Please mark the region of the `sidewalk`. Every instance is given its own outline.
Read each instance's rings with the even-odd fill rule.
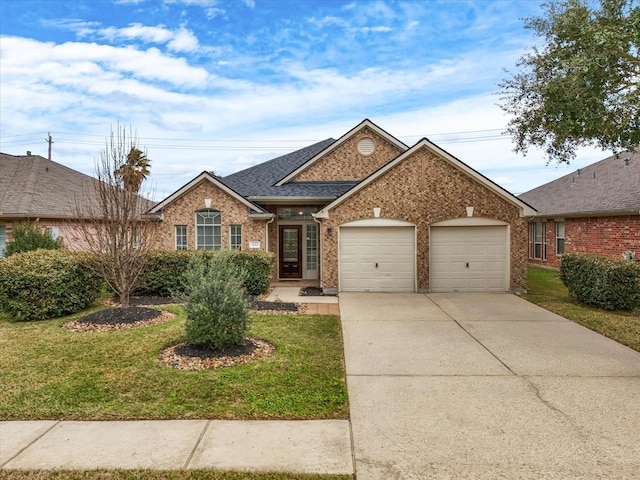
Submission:
[[[274,421],[177,420],[154,421],[28,421],[0,422],[0,469],[151,469],[160,470],[213,468],[226,470],[265,471],[324,474],[353,474],[349,420]]]

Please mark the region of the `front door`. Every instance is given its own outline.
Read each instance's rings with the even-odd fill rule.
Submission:
[[[302,278],[302,244],[301,239],[302,225],[286,226],[281,225],[279,228],[279,248],[280,266],[279,270],[280,278]]]

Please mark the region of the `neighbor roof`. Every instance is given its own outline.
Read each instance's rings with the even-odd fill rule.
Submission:
[[[83,214],[88,213],[87,202],[91,201],[97,180],[92,177],[40,156],[36,155],[28,155],[18,156],[0,153],[0,215],[7,217],[37,218],[41,217],[54,218],[72,218],[78,215],[76,204],[78,199]],[[144,199],[152,206],[153,202]]]
[[[7,216],[36,217],[73,217],[75,212],[76,196],[88,189],[98,180],[37,155],[30,155],[18,156],[0,153],[0,214]]]
[[[583,168],[579,169],[572,173],[522,194],[518,197],[538,210],[538,216],[569,216],[626,213],[640,214],[640,151],[634,152],[625,152],[612,156]]]

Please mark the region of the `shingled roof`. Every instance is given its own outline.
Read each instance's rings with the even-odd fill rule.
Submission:
[[[635,152],[625,152],[612,156],[522,194],[518,197],[538,210],[538,216],[576,216],[583,215],[592,216],[596,215],[640,213],[640,150]]]
[[[99,180],[38,155],[25,155],[17,156],[0,153],[0,215],[5,216],[32,218],[72,218],[77,216],[76,207],[76,199],[81,199],[86,205],[87,199],[95,190],[95,183]],[[149,200],[149,206],[154,205]]]
[[[320,198],[337,198],[358,182],[338,182],[334,181],[320,182],[290,182],[281,186],[275,186],[278,181],[333,144],[335,140],[330,138],[312,145],[224,177],[220,179],[223,183],[244,197],[251,199],[260,199],[265,197]]]

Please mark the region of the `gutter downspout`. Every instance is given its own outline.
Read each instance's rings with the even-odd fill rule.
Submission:
[[[265,240],[266,244],[265,247],[265,251],[268,252],[269,246],[269,225],[274,222],[276,218],[275,214],[270,220],[265,223]]]

